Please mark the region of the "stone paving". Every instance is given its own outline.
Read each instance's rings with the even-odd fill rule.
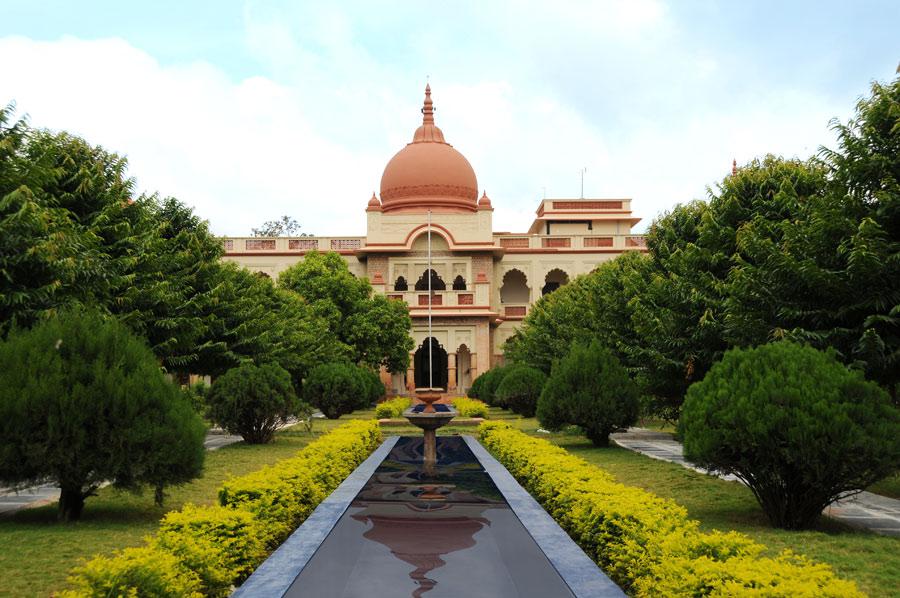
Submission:
[[[24,508],[46,504],[58,501],[59,497],[59,488],[51,484],[32,487],[16,491],[0,486],[0,516],[8,515]],[[240,441],[242,437],[238,435],[230,435],[219,429],[211,429],[207,434],[203,445],[209,452]],[[297,420],[293,419],[279,429],[295,424]]]
[[[900,537],[900,500],[889,498],[864,491],[851,497],[834,502],[822,512],[826,515],[853,526],[863,528],[884,535]],[[645,455],[652,458],[675,463],[698,472],[715,475],[686,461],[683,455],[683,446],[668,433],[649,430],[641,428],[629,428],[627,432],[609,435],[619,446]],[[719,475],[720,478],[730,481],[741,481],[733,475]]]

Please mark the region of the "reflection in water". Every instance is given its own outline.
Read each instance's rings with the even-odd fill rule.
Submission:
[[[433,473],[422,468],[422,437],[402,437],[374,473],[288,591],[287,596],[343,597],[360,596],[453,596],[539,596],[543,598],[573,596],[503,499],[501,494],[460,437],[438,437],[437,466]]]
[[[353,520],[371,524],[364,537],[388,547],[395,557],[415,567],[409,575],[419,587],[411,594],[416,598],[435,587],[438,582],[426,576],[430,572],[447,564],[440,556],[473,547],[476,542],[473,535],[491,522],[480,514],[492,505],[506,506],[494,489],[483,483],[486,474],[467,459],[471,453],[459,437],[438,441],[438,468],[433,474],[420,468],[423,442],[418,439],[401,442],[379,468],[354,501],[352,506],[365,508],[352,516]]]

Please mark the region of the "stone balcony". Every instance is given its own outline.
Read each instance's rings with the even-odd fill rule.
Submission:
[[[332,251],[353,253],[365,244],[365,237],[359,236],[357,237],[279,237],[275,238],[255,237],[230,237],[221,240],[226,254],[241,254],[246,253],[261,254],[272,253],[276,254],[289,253],[301,254],[313,250],[324,252]]]
[[[505,248],[508,253],[523,252],[535,250],[554,250],[613,251],[646,250],[646,238],[642,235],[560,235],[526,234],[517,235],[509,234],[495,235],[494,239],[495,245]]]

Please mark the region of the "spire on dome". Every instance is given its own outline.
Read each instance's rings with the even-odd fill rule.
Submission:
[[[446,143],[442,131],[435,125],[434,114],[435,110],[431,96],[430,84],[426,84],[425,93],[425,99],[421,111],[423,115],[423,124],[416,130],[412,143],[429,142]]]
[[[737,170],[736,159],[733,159],[732,172],[732,176],[736,176],[737,174]]]
[[[431,93],[430,84],[427,83],[425,90],[425,98],[423,108],[421,109],[423,116],[423,125],[435,125],[434,116],[434,111],[433,102],[431,98]]]

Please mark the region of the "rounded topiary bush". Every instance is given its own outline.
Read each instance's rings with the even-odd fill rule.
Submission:
[[[241,435],[246,442],[253,444],[267,443],[272,440],[278,427],[301,410],[302,405],[295,393],[290,374],[277,364],[266,364],[259,366],[248,362],[231,369],[215,380],[208,394],[209,416],[229,433]]]
[[[386,393],[384,385],[378,372],[370,368],[364,367],[359,367],[360,375],[365,383],[366,391],[366,397],[367,405],[370,406],[384,398]]]
[[[689,387],[680,422],[686,458],[705,468],[739,477],[750,487],[770,521],[776,526],[794,530],[811,526],[826,506],[845,493],[859,490],[895,471],[900,461],[900,418],[887,393],[875,384],[864,380],[861,374],[847,369],[829,354],[789,342],[778,342],[746,350],[736,349],[726,352],[722,360],[713,366],[703,380]]]
[[[502,366],[495,366],[477,377],[468,393],[468,397],[477,398],[488,405],[495,406],[504,407],[506,404],[500,404],[496,402],[495,392],[500,383],[501,383],[506,371],[506,367]]]
[[[555,431],[567,424],[580,426],[589,440],[597,446],[608,446],[609,434],[615,430],[633,425],[637,420],[639,409],[639,396],[638,389],[616,357],[607,349],[595,341],[589,345],[575,344],[563,358],[553,364],[550,375],[538,400],[537,416],[543,427]]]
[[[75,311],[62,314],[27,331],[13,330],[6,341],[0,343],[0,486],[22,487],[51,480],[61,488],[59,512],[61,520],[79,519],[85,502],[106,480],[119,487],[133,489],[145,484],[155,489],[157,502],[162,502],[164,485],[184,483],[200,475],[205,454],[203,444],[206,428],[182,391],[165,376],[150,348],[122,324],[95,311]]]
[[[358,366],[347,363],[330,363],[317,366],[311,371],[304,384],[304,396],[308,402],[319,409],[328,419],[336,419],[343,415],[358,409],[366,408],[369,404],[369,398],[372,391],[371,386],[367,383],[365,375]]]
[[[522,364],[515,364],[507,367],[504,376],[494,392],[495,402],[505,405],[514,412],[526,417],[533,417],[536,411],[537,403],[547,378],[541,370]]]

